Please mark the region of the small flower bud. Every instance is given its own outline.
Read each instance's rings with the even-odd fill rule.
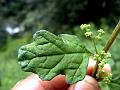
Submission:
[[[81,24],[80,28],[81,30],[85,30],[86,28],[86,24]]]
[[[99,56],[99,54],[95,54],[94,53],[93,60],[98,60]]]
[[[110,58],[111,56],[110,52],[109,54],[108,52],[106,55],[107,58]]]
[[[104,29],[101,29],[97,31],[98,33],[99,34],[95,37],[99,40],[101,40],[103,35],[104,34],[106,33],[102,30]]]
[[[104,30],[102,29],[101,29],[97,31],[98,33],[105,34]]]
[[[95,37],[99,40],[101,40],[103,38],[99,35],[98,35]]]
[[[86,32],[85,35],[87,37],[92,37],[93,33],[94,32]]]
[[[82,30],[90,31],[91,25],[89,24],[82,24],[80,27],[81,31]]]
[[[109,84],[112,78],[112,74],[110,73],[108,73],[108,75],[104,77],[103,81],[107,84]]]

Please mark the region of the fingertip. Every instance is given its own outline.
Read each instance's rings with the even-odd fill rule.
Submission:
[[[46,89],[49,90],[63,90],[64,88],[64,90],[69,86],[66,82],[65,80],[65,76],[63,75],[59,75],[55,77],[50,81],[43,81],[42,83],[44,87],[47,87],[49,85],[54,89]]]
[[[105,64],[103,68],[103,70],[107,73],[111,72],[110,64]]]
[[[10,90],[63,90],[64,87],[64,89],[68,87],[68,85],[65,80],[65,76],[63,75],[59,75],[52,79],[53,80],[47,81],[42,81],[37,74],[33,74],[31,75],[25,79],[21,81],[20,81]]]
[[[85,76],[84,80],[78,82],[78,83],[72,85],[67,89],[70,90],[100,90],[98,84],[98,83],[93,77],[86,75],[86,78]]]
[[[89,61],[89,63],[87,69],[87,73],[86,71],[87,75],[91,75],[96,63],[96,61],[94,61],[94,60],[90,58]],[[103,69],[105,72],[106,73],[112,72],[111,71],[111,69],[110,64],[105,64],[103,68]]]
[[[78,82],[78,83],[75,85],[74,90],[99,90],[98,82],[93,78],[90,76],[86,75],[86,76],[83,81]]]
[[[42,87],[40,81],[41,83],[41,81],[38,76],[39,75],[33,74],[31,75],[25,79],[21,81],[20,81],[11,89],[14,90],[40,90],[38,89],[44,90]]]
[[[93,70],[96,63],[96,61],[94,61],[94,60],[90,58],[89,61],[87,69],[87,73],[86,71],[87,75],[91,75]]]
[[[41,81],[41,85],[43,89],[44,88],[46,90],[64,90],[62,89],[66,90],[66,88],[70,85],[67,84],[65,80],[65,76],[63,75],[59,75],[55,77],[51,80],[49,81]],[[40,90],[41,90],[41,89],[40,88]]]

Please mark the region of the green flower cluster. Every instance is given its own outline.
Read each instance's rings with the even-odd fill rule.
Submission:
[[[109,53],[105,53],[105,51],[101,51],[100,53],[96,54],[94,54],[93,58],[94,60],[98,60],[99,62],[103,61],[101,62],[107,63],[106,60],[107,58],[108,60],[111,56],[111,54]]]
[[[112,74],[110,73],[106,74],[103,69],[104,65],[108,63],[108,61],[111,56],[111,54],[109,53],[105,53],[103,50],[102,52],[98,54],[94,54],[93,59],[97,61],[98,60],[99,61],[97,74],[96,75],[97,79],[98,79],[102,77],[103,77],[103,81],[106,83],[110,83],[110,82],[112,78]]]
[[[90,32],[86,32],[85,35],[87,37],[92,37],[93,36],[93,32],[89,31]]]
[[[89,24],[81,24],[80,29],[83,30],[90,31],[91,25]]]
[[[99,79],[103,78],[103,80],[105,83],[109,83],[110,82],[112,78],[112,74],[110,73],[108,73],[106,74],[103,69],[104,65],[108,63],[108,61],[111,56],[111,54],[110,53],[106,53],[105,51],[98,52],[97,49],[96,44],[97,46],[97,41],[102,39],[102,38],[105,33],[103,29],[101,29],[97,30],[97,33],[99,34],[95,35],[94,34],[91,30],[92,30],[92,28],[90,24],[82,24],[80,27],[81,30],[85,30],[86,31],[84,35],[92,40],[96,53],[96,54],[93,55],[93,61],[94,59],[97,63],[98,61],[98,67],[96,75],[96,79]]]
[[[81,30],[85,30],[86,32],[85,31],[85,36],[88,37],[92,38],[93,34],[93,32],[91,30],[91,25],[89,24],[82,24],[80,27]]]
[[[103,35],[105,34],[105,33],[103,29],[101,29],[97,31],[98,33],[99,34],[95,37],[99,40],[101,40]]]
[[[95,38],[99,40],[101,40],[103,35],[105,34],[104,30],[102,29],[100,29],[96,32],[98,32],[98,35],[94,37],[93,36],[93,32],[91,30],[92,28],[90,24],[82,24],[80,27],[81,30],[85,30],[86,32],[85,31],[85,36],[91,38]]]
[[[104,77],[103,82],[106,82],[104,83],[109,84],[111,82],[112,78],[112,73],[108,73],[107,76]]]

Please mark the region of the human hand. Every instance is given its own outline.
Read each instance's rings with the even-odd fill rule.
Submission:
[[[90,76],[95,65],[95,61],[91,60],[90,59],[89,64],[87,70],[87,74],[85,78],[83,78],[85,79],[76,83],[77,84],[70,85],[65,82],[65,76],[63,75],[59,75],[55,77],[55,78],[50,81],[43,81],[37,76],[39,75],[33,74],[25,79],[21,81],[20,81],[11,89],[14,90],[100,90],[98,84],[98,83],[94,78]],[[111,69],[110,68],[108,65],[105,65],[104,68],[103,68],[106,73],[110,72]]]

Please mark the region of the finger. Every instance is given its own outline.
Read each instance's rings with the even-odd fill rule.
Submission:
[[[40,82],[41,81],[36,74],[32,74],[32,75],[23,80],[18,82],[12,89],[13,90],[40,90],[41,87],[41,90],[44,90],[41,85]]]
[[[89,63],[87,69],[87,75],[91,75],[96,63],[96,61],[95,61],[90,58],[89,61]],[[110,65],[109,64],[105,64],[103,68],[103,70],[107,73],[111,71]]]
[[[87,69],[87,75],[91,75],[96,63],[95,61],[90,58],[89,61]]]
[[[111,71],[110,64],[105,64],[103,68],[103,70],[107,73],[109,73]]]
[[[65,80],[65,76],[63,75],[59,75],[57,76],[50,81],[42,81],[41,84],[45,89],[46,90],[66,90],[67,89],[69,85],[67,84]]]
[[[14,86],[12,90],[63,90],[61,89],[66,88],[64,90],[68,87],[68,84],[66,84],[65,80],[63,75],[59,75],[54,78],[53,80],[49,81],[43,81],[37,76],[39,75],[33,74],[32,75],[25,79],[19,82]]]
[[[83,81],[79,81],[78,83],[72,85],[67,89],[70,90],[100,90],[98,84],[98,83],[95,79],[90,76],[86,75],[86,76]]]

